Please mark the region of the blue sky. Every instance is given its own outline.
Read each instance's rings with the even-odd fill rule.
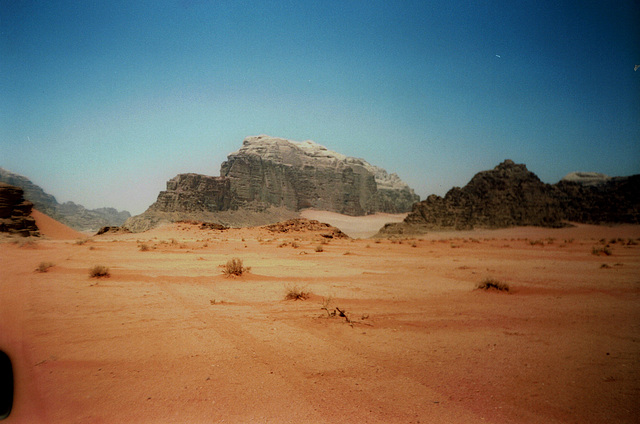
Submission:
[[[579,170],[618,175],[640,174],[640,70],[634,73],[634,65],[640,64],[640,2],[633,0],[589,1],[299,1],[70,1],[0,0],[0,166],[28,177],[62,201],[72,200],[89,208],[112,206],[139,214],[155,200],[166,181],[182,171],[219,175],[220,163],[250,135],[266,134],[300,141],[310,139],[341,153],[362,158],[399,175],[422,197],[466,184],[476,172],[492,168],[506,158],[525,164],[545,182],[554,183],[569,172]]]

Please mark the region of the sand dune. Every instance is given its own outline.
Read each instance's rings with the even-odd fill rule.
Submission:
[[[275,234],[261,228],[209,231],[190,224],[171,224],[145,233],[97,236],[83,244],[50,238],[31,244],[0,243],[0,347],[14,359],[17,393],[10,423],[88,422],[177,423],[288,423],[430,423],[635,423],[640,413],[637,395],[640,391],[640,279],[640,226],[593,227],[585,226],[563,229],[520,228],[459,233],[432,233],[415,240],[328,240],[313,232]],[[252,269],[242,277],[224,277],[219,266],[236,256]],[[510,293],[476,291],[474,287],[488,275],[511,285]],[[295,286],[311,293],[306,301],[284,301],[286,289]],[[88,270],[96,264],[110,267],[110,278],[90,279]],[[45,274],[33,271],[43,260],[55,264]],[[610,256],[591,252],[608,244]]]
[[[33,208],[31,215],[36,221],[36,224],[40,231],[41,235],[51,239],[60,240],[66,240],[86,237],[86,235],[73,229],[46,215],[34,209]]]

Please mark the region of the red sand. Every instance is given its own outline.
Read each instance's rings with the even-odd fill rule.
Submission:
[[[46,239],[31,245],[0,243],[0,345],[14,360],[17,388],[14,411],[6,423],[156,423],[160,422],[363,423],[637,423],[640,413],[640,253],[638,226],[597,227],[587,226],[557,230],[534,228],[431,234],[417,241],[331,240],[316,252],[322,238],[317,233],[275,234],[259,229],[204,231],[185,223],[138,234],[96,236],[86,244]],[[242,277],[225,278],[218,266],[237,256],[252,270]],[[473,287],[488,275],[510,284],[511,293],[479,292]],[[313,293],[306,301],[284,301],[285,286],[297,285]],[[95,264],[110,266],[110,278],[90,279],[88,271]],[[327,310],[345,309],[353,324],[322,309],[324,299],[331,298]],[[610,244],[611,256],[592,255],[592,247],[603,247],[599,239]],[[56,264],[46,273],[33,272],[42,260]]]
[[[82,233],[77,231],[57,221],[45,214],[33,209],[31,215],[36,221],[36,224],[42,235],[49,239],[62,240],[66,240],[87,237]]]

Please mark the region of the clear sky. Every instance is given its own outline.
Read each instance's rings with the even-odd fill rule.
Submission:
[[[399,175],[422,197],[466,184],[476,172],[492,168],[506,158],[525,164],[545,182],[554,183],[571,171],[594,171],[614,175],[640,174],[640,69],[634,73],[634,65],[640,64],[640,3],[636,0],[371,1],[276,1],[0,0],[0,166],[28,177],[62,202],[70,199],[89,208],[111,206],[138,214],[153,202],[167,180],[184,171],[219,176],[220,163],[250,135],[266,134],[300,141],[310,139],[341,153],[362,158]]]

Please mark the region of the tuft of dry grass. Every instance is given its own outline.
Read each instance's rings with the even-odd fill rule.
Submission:
[[[47,272],[49,268],[53,267],[55,265],[51,262],[41,262],[37,268],[36,269],[37,272],[43,273]]]
[[[226,264],[222,266],[222,271],[227,277],[232,275],[237,276],[242,276],[246,272],[250,271],[250,267],[244,267],[242,259],[234,258],[229,260]]]
[[[305,291],[305,288],[301,288],[296,285],[287,285],[285,288],[285,300],[304,300],[308,299],[310,295],[309,291]]]
[[[511,287],[507,284],[509,283],[502,282],[496,279],[490,277],[486,278],[477,285],[476,289],[489,290],[493,290],[509,292]]]
[[[323,252],[324,250],[323,246],[321,245],[317,245],[315,249],[315,252]]]
[[[150,249],[149,245],[145,244],[147,243],[143,243],[139,245],[139,250],[144,252],[145,251],[149,251]]]
[[[89,274],[90,278],[94,278],[109,277],[110,275],[109,268],[105,266],[99,265],[95,265],[94,267],[89,270]]]
[[[611,250],[608,246],[600,247],[595,247],[595,245],[592,249],[592,254],[598,256],[602,254],[608,256],[612,255],[612,251]]]

